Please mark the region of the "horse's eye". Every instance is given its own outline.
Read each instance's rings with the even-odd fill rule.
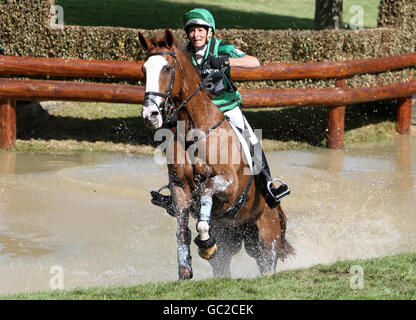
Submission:
[[[163,67],[163,70],[165,73],[169,73],[171,71],[172,67],[168,65],[167,65]]]

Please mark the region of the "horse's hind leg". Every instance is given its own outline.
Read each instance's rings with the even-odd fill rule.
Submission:
[[[242,235],[241,230],[232,228],[222,228],[221,226],[214,224],[212,230],[212,234],[217,241],[217,253],[209,262],[213,270],[213,277],[231,277],[231,273],[230,266],[232,257],[236,254],[241,250],[242,242]]]
[[[277,263],[279,258],[284,259],[289,245],[286,242],[284,232],[285,234],[286,221],[283,213],[279,207],[275,209],[271,209],[267,207],[261,216],[254,222],[247,225],[244,231],[245,248],[250,257],[255,258],[261,274],[271,273],[275,272]]]

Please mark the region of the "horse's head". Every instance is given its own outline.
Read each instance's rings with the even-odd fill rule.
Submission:
[[[167,114],[172,102],[172,97],[180,90],[178,82],[175,80],[178,74],[177,69],[178,62],[174,47],[174,37],[170,30],[165,30],[165,32],[148,39],[141,33],[139,33],[139,40],[144,49],[148,51],[147,57],[143,66],[143,70],[146,80],[146,89],[142,115],[145,120],[157,129],[161,127],[163,123],[163,119],[162,114]]]

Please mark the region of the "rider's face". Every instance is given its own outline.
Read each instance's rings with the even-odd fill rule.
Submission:
[[[192,44],[196,49],[200,49],[206,44],[207,40],[207,33],[208,33],[206,28],[197,26],[191,26],[189,30],[189,37]]]

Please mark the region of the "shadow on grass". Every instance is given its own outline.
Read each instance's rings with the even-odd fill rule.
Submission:
[[[100,141],[125,144],[157,146],[161,143],[153,140],[155,131],[148,128],[141,117],[90,119],[66,117],[50,115],[44,110],[45,115],[35,115],[39,119],[45,119],[37,123],[33,122],[33,117],[22,118],[18,113],[17,125],[18,131],[18,139],[27,140],[33,139],[50,140],[72,140],[94,142]],[[285,142],[291,141],[304,142],[312,146],[322,146],[325,138],[326,120],[327,109],[323,107],[293,107],[289,108],[252,110],[245,109],[244,113],[253,129],[262,129],[262,138]],[[386,121],[394,121],[396,114],[396,109],[392,102],[379,102],[360,105],[348,106],[346,111],[345,132],[361,127]]]
[[[274,109],[258,111],[254,110],[245,110],[244,113],[247,119],[253,128],[262,129],[262,138],[287,142],[290,141],[304,142],[314,146],[321,146],[325,144],[325,132],[327,125],[327,107],[291,107],[293,108]],[[394,121],[396,114],[396,109],[393,101],[385,101],[383,102],[374,102],[365,104],[348,106],[346,109],[345,124],[345,132],[366,126],[386,121]]]
[[[92,119],[66,117],[50,115],[47,120],[41,125],[32,126],[27,120],[17,119],[17,138],[23,140],[37,139],[46,140],[70,140],[94,142],[101,141],[137,145],[149,145],[156,146],[156,142],[153,141],[154,132],[148,128],[140,117],[124,118],[114,118]]]
[[[314,26],[313,19],[299,18],[275,14],[271,14],[233,9],[228,9],[220,6],[190,3],[174,3],[162,0],[144,1],[127,0],[119,1],[110,0],[103,2],[100,0],[90,0],[87,2],[79,0],[55,0],[56,4],[62,5],[65,10],[65,23],[71,25],[96,26],[106,26],[123,27],[144,29],[175,28],[179,29],[183,27],[183,23],[182,18],[184,13],[197,7],[203,7],[207,9],[214,15],[217,28],[221,29],[225,28],[248,29],[313,29]]]

